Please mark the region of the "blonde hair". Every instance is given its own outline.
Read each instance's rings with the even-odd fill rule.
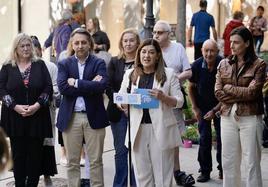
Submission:
[[[123,41],[123,37],[126,33],[130,33],[135,35],[136,36],[137,46],[138,49],[138,45],[139,47],[141,41],[137,30],[133,28],[129,28],[127,29],[126,29],[122,32],[120,37],[118,47],[119,45],[119,51],[118,58],[120,59],[124,59],[126,58],[124,52],[122,41]]]
[[[12,64],[12,66],[16,66],[18,64],[15,64],[19,61],[19,57],[17,53],[17,49],[19,45],[22,41],[27,40],[30,42],[31,48],[31,59],[29,59],[33,62],[37,60],[38,59],[35,52],[31,37],[28,35],[24,33],[19,33],[15,38],[13,41],[13,42],[10,54],[8,58],[4,64]]]

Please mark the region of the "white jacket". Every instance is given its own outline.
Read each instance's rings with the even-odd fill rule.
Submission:
[[[173,110],[174,108],[168,106],[164,103],[160,101],[159,108],[149,109],[149,113],[152,121],[153,128],[157,142],[163,150],[170,149],[182,144],[181,137],[177,124],[176,118],[175,118]],[[175,97],[177,100],[177,107],[182,107],[184,101],[182,91],[181,93],[180,85],[179,81],[175,74],[173,70],[169,68],[165,68],[167,79],[163,86],[163,88],[154,78],[153,88],[159,89],[163,91],[167,95]],[[130,116],[131,136],[132,150],[135,143],[136,136],[140,127],[143,114],[143,110],[135,108],[132,106],[130,106]],[[119,93],[127,93],[127,88],[129,84],[129,75],[134,69],[130,69],[125,72]],[[132,84],[131,89],[132,94],[138,86],[140,77],[139,76],[136,86]],[[126,138],[126,146],[128,142],[128,138]]]

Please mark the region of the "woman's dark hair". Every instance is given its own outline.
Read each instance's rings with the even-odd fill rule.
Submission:
[[[131,80],[135,86],[138,76],[140,76],[144,74],[143,69],[143,65],[141,64],[140,55],[141,51],[144,46],[152,45],[155,49],[157,54],[157,58],[155,66],[155,72],[156,80],[163,86],[167,78],[165,72],[165,63],[162,54],[161,48],[159,44],[156,40],[152,39],[147,39],[143,41],[138,48],[136,54],[134,66],[134,70],[132,74],[131,75]]]
[[[257,10],[261,10],[264,11],[264,7],[263,6],[259,6],[258,5]]]
[[[35,47],[39,49],[41,49],[41,45],[37,36],[33,35],[30,36],[32,40],[32,42],[34,46]]]
[[[249,42],[249,46],[246,49],[245,55],[244,56],[244,60],[246,64],[250,64],[254,62],[257,58],[257,56],[255,52],[253,38],[251,33],[250,30],[243,26],[242,26],[235,28],[230,34],[230,36],[237,35],[238,35],[242,38],[244,42]],[[230,59],[234,59],[237,58],[233,55],[232,55],[228,58]]]
[[[92,18],[92,21],[94,26],[95,32],[99,31],[100,29],[99,19],[97,17],[93,17],[95,18]]]

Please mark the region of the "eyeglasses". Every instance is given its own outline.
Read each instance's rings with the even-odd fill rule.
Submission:
[[[153,31],[152,34],[154,35],[158,34],[156,35],[162,35],[162,34],[170,31]]]

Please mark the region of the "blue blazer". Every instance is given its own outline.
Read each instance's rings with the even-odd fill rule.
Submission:
[[[60,92],[63,96],[59,109],[56,127],[62,132],[67,129],[72,116],[76,100],[78,96],[82,96],[84,98],[86,111],[89,123],[92,129],[97,129],[104,128],[109,125],[108,119],[104,105],[103,98],[103,94],[107,86],[107,81],[106,66],[103,60],[90,54],[85,63],[86,63],[83,76],[83,79],[79,79],[78,64],[78,59],[74,56],[69,57],[58,63],[58,73],[57,82]],[[78,79],[78,88],[73,87],[68,85],[67,80],[69,78]],[[97,74],[103,77],[100,82],[92,81]]]

